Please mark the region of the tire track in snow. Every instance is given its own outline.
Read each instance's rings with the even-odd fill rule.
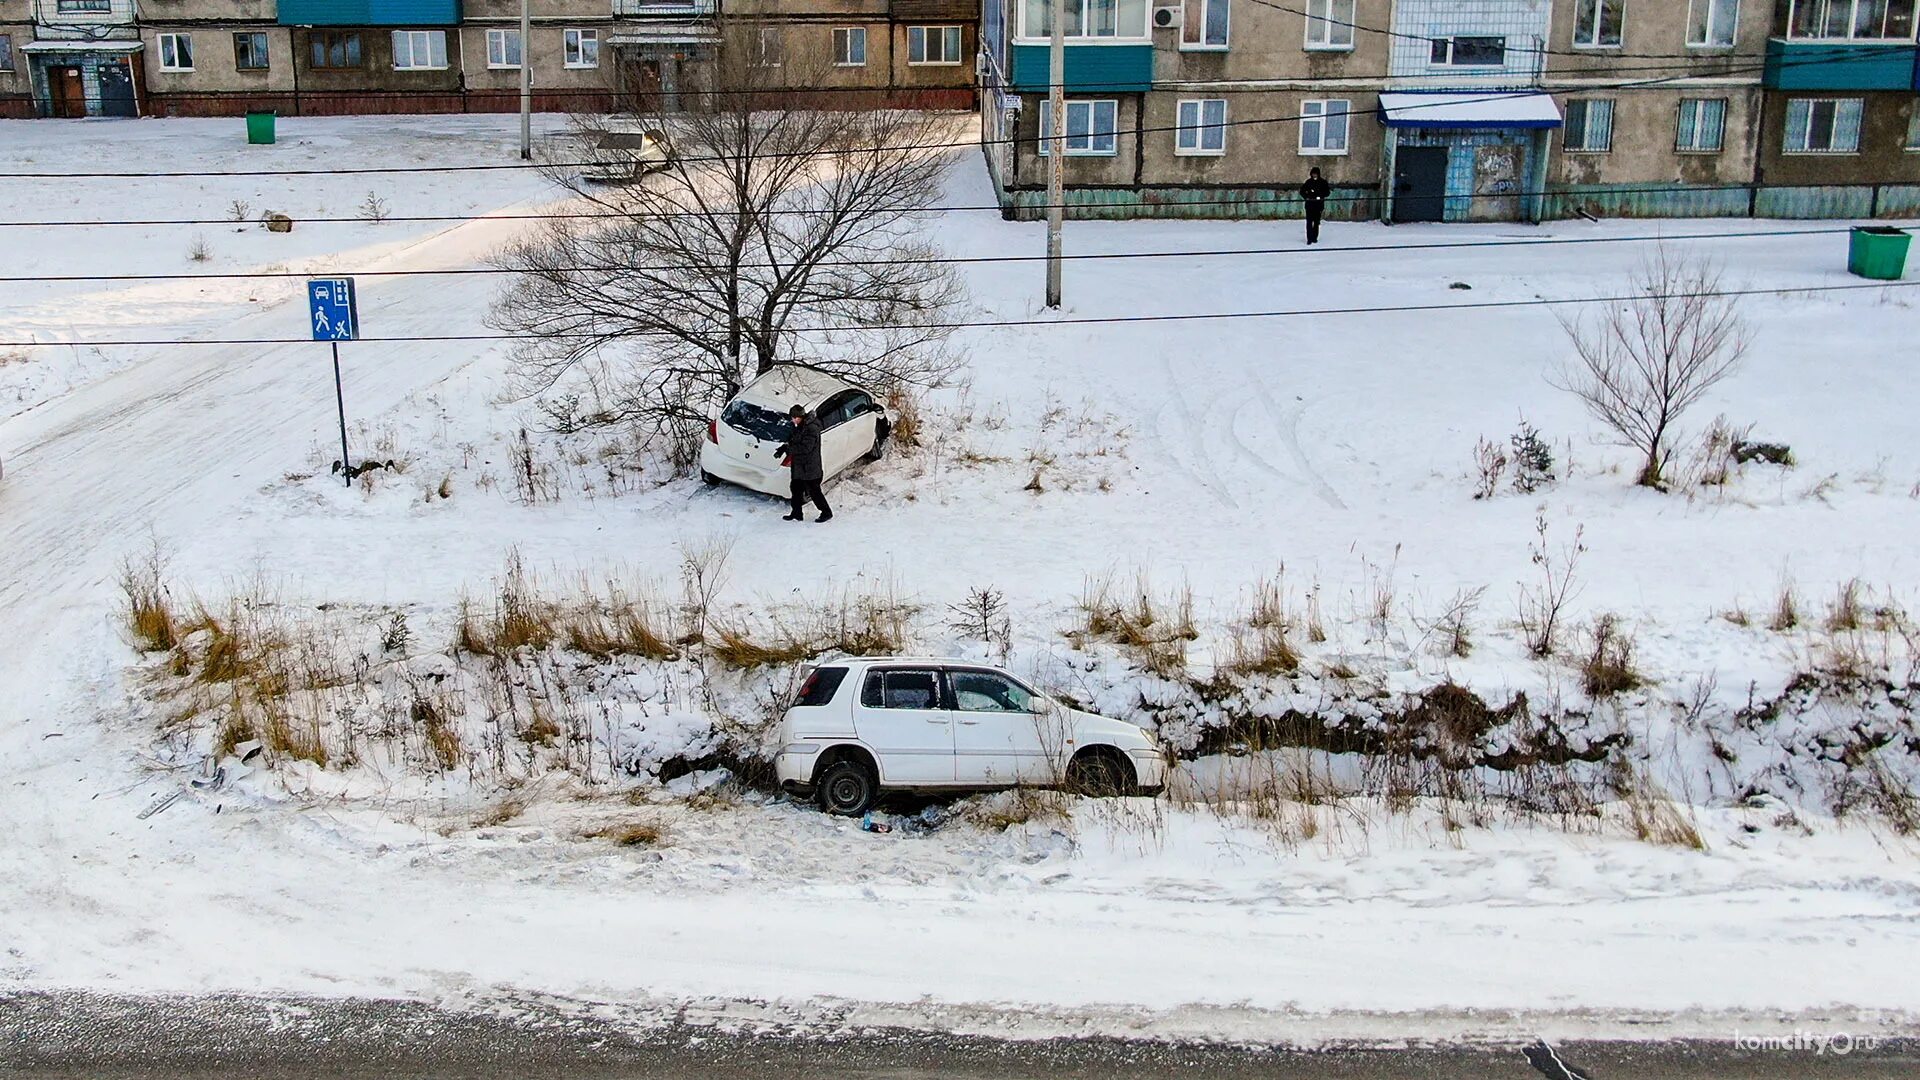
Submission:
[[[1241,509],[1241,504],[1221,482],[1211,474],[1211,458],[1205,447],[1205,430],[1197,425],[1170,359],[1163,354],[1160,360],[1168,385],[1166,400],[1154,416],[1154,434],[1169,463],[1229,509]],[[1168,438],[1167,416],[1170,412],[1176,417],[1182,432],[1179,443],[1187,449],[1183,454]]]

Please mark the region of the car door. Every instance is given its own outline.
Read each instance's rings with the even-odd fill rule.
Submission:
[[[866,450],[858,445],[856,425],[852,423],[852,407],[860,392],[853,390],[844,390],[831,396],[819,406],[815,413],[822,430],[822,450],[823,468],[826,476],[831,477],[844,470]]]
[[[877,754],[883,783],[901,785],[946,785],[955,782],[953,715],[946,705],[943,677],[938,669],[918,666],[874,667],[867,670],[853,711],[857,736]]]
[[[1053,714],[1042,709],[1040,700],[1021,684],[1000,673],[984,669],[954,668],[947,671],[953,706],[956,778],[959,783],[991,786],[1012,783],[1049,783],[1057,780],[1053,764],[1064,747],[1057,744],[1069,734],[1049,721]]]

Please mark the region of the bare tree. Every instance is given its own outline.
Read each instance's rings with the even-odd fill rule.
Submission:
[[[833,82],[830,58],[810,53],[770,54],[757,26],[723,25],[713,59],[689,67],[676,89],[637,94],[627,115],[576,119],[572,136],[547,150],[547,173],[576,194],[590,218],[553,220],[494,259],[515,275],[496,301],[490,323],[524,339],[516,352],[523,393],[546,396],[549,410],[562,424],[633,423],[649,434],[680,435],[704,422],[714,404],[780,362],[805,362],[883,391],[936,383],[955,367],[943,344],[964,291],[954,272],[921,237],[917,214],[935,203],[953,142],[952,117],[895,110],[846,111],[845,95],[806,93]]]
[[[1681,416],[1736,367],[1746,352],[1751,338],[1736,297],[1721,295],[1722,274],[1717,264],[1673,252],[1663,246],[1635,273],[1632,298],[1611,304],[1591,316],[1560,318],[1578,357],[1550,378],[1554,385],[1578,395],[1592,415],[1643,456],[1637,484],[1663,489],[1664,472],[1678,436],[1677,423]]]

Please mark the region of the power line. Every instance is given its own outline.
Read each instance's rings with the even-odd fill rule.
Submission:
[[[661,273],[686,270],[685,266],[586,266],[543,267],[535,272],[508,267],[464,267],[433,269],[286,271],[248,271],[189,273],[133,273],[0,276],[0,284],[34,283],[306,279],[316,277],[448,277],[535,273]],[[1352,245],[1337,249],[1344,252],[1448,250],[1704,240],[1708,241],[1849,233],[1851,226],[1836,227],[1594,237],[1552,237],[1537,239],[1469,240],[1432,243]],[[1301,247],[1243,249],[1097,252],[1062,255],[1065,260],[1084,261],[1226,257],[1311,254]],[[853,266],[960,265],[1044,261],[1046,255],[997,255],[824,261],[818,267]],[[742,263],[740,269],[762,270],[779,268],[770,264]]]
[[[1508,309],[1634,302],[1651,299],[1672,300],[1808,294],[1920,286],[1920,280],[1776,288],[1721,290],[1681,293],[1645,292],[1614,296],[1360,307],[1123,316],[1091,316],[1054,319],[1011,319],[789,328],[784,332],[795,334],[840,334],[858,331],[939,331],[985,328],[1048,327],[1083,325],[1118,325],[1306,317]],[[187,340],[179,339],[67,341],[0,341],[0,348],[56,347],[77,348],[252,345],[263,346],[314,344],[309,338],[216,338]],[[445,343],[525,340],[584,340],[606,336],[601,334],[557,332],[539,335],[498,333],[490,334],[408,335],[356,339],[356,344]]]
[[[441,173],[457,173],[538,169],[568,169],[605,165],[600,161],[546,162],[513,162],[461,165],[239,170],[163,170],[86,172],[0,172],[0,179],[128,179]],[[948,142],[754,154],[754,159],[807,158],[852,154],[892,154],[922,150],[953,150],[971,146],[1014,145],[1030,140],[1013,137],[960,143]],[[1450,97],[1432,104],[1400,106],[1396,112],[1504,100],[1522,94],[1544,92],[1536,89],[1488,90],[1483,97]],[[1576,92],[1584,94],[1608,90],[1637,89],[1697,77],[1690,72],[1656,79],[1584,85]],[[1209,127],[1237,127],[1297,122],[1308,117],[1296,114],[1226,121]],[[1145,126],[1129,131],[1088,132],[1092,135],[1134,136],[1177,131],[1189,126],[1177,124]],[[676,163],[734,162],[738,157],[729,155],[675,156]],[[1331,115],[1360,116],[1385,114],[1388,110],[1380,106]],[[1106,92],[1084,85],[1075,88],[1079,93]],[[1327,114],[1316,114],[1312,119],[1324,119]],[[1765,70],[1765,65],[1750,70]]]

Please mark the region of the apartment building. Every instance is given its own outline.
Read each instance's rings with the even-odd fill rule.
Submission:
[[[720,44],[719,21],[749,24],[769,64],[803,51],[831,58],[824,83],[795,63],[796,92],[833,91],[810,99],[859,107],[972,108],[978,17],[971,0],[533,0],[527,41],[522,41],[520,0],[0,0],[0,116],[227,115],[268,108],[286,115],[490,111],[518,109],[522,63],[530,64],[536,110],[603,111],[631,92],[673,95],[692,67],[710,61]]]
[[[1066,180],[1074,216],[1294,216],[1301,210],[1291,191],[1317,166],[1336,189],[1329,216],[1397,221],[1533,220],[1577,214],[1845,216],[1915,212],[1920,186],[1914,0],[1179,0],[1069,0],[1066,22]],[[983,17],[983,112],[990,166],[1010,214],[1033,217],[1045,201],[1049,0],[988,0]]]

